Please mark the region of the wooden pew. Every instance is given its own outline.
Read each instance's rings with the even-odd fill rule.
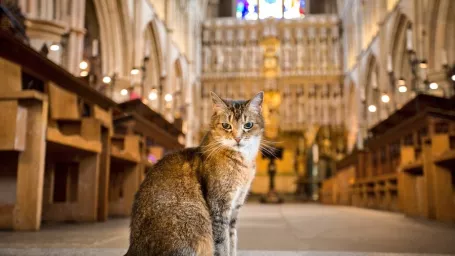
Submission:
[[[0,183],[3,193],[0,194],[0,228],[12,228],[16,230],[39,230],[43,214],[45,219],[58,220],[102,220],[107,217],[108,207],[108,194],[110,147],[110,137],[112,133],[112,110],[115,106],[114,102],[97,92],[79,79],[7,33],[0,31],[0,78],[4,81],[0,87],[0,106],[9,110],[0,112],[0,120],[8,124],[0,133],[0,159],[7,163],[0,167]],[[88,199],[79,207],[71,206],[84,199]],[[65,207],[61,201],[70,201]]]
[[[99,188],[101,160],[101,154],[103,150],[102,135],[102,122],[89,113],[84,118],[79,103],[79,97],[75,94],[61,88],[50,81],[46,87],[49,97],[50,109],[48,126],[46,135],[47,145],[43,206],[43,220],[62,221],[68,220],[77,221],[96,221],[98,217]]]
[[[42,188],[44,173],[45,145],[45,134],[47,123],[48,101],[46,95],[35,91],[22,91],[21,66],[0,57],[0,77],[2,81],[0,85],[0,120],[2,127],[0,131],[0,180],[0,229],[29,230],[36,230],[40,229],[42,200]]]
[[[142,137],[135,135],[117,135],[112,137],[111,152],[111,167],[109,187],[109,216],[128,216],[131,214],[132,204],[134,200],[134,196],[140,185],[140,177],[142,173],[142,150],[143,146]]]

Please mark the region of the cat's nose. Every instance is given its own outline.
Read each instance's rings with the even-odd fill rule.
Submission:
[[[234,138],[238,145],[240,143],[241,139],[240,137],[235,137],[237,138]]]

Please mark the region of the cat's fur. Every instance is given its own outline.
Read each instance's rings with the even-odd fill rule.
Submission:
[[[261,112],[263,93],[261,92],[248,101],[237,101],[223,100],[212,92],[213,110],[210,129],[199,147],[186,149],[166,156],[154,166],[145,179],[136,195],[132,213],[130,246],[126,256],[213,256],[235,256],[237,245],[236,221],[239,209],[244,202],[255,173],[255,159],[259,149],[264,127],[264,122]],[[252,129],[244,129],[247,122],[253,122]],[[230,129],[223,128],[222,122],[231,125]],[[235,139],[240,139],[240,145]]]

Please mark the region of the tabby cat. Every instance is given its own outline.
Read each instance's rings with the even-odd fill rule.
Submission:
[[[154,166],[145,179],[136,195],[132,213],[130,241],[130,246],[126,256],[214,256],[235,256],[237,245],[236,223],[239,209],[244,202],[255,174],[255,160],[260,147],[264,126],[264,121],[261,112],[263,93],[261,92],[248,101],[238,100],[223,100],[212,92],[213,110],[209,131],[204,138],[199,147],[185,149],[179,152],[167,155]]]

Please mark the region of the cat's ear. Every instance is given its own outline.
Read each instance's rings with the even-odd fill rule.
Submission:
[[[216,113],[218,113],[227,109],[227,104],[217,95],[213,92],[211,92],[212,104],[213,111]]]
[[[249,100],[247,105],[249,110],[254,112],[259,113],[261,112],[263,100],[264,94],[262,91],[257,94],[250,100]]]

